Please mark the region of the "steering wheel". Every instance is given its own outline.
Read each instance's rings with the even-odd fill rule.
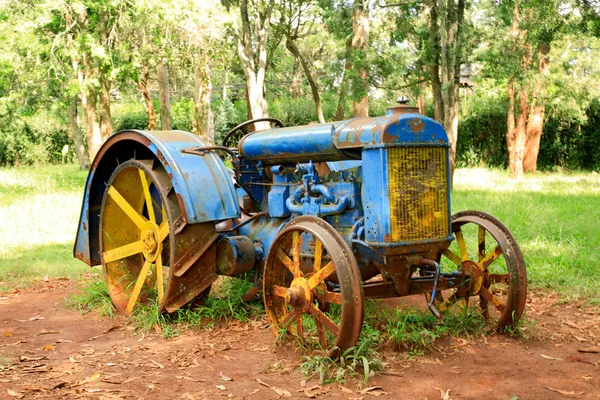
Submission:
[[[231,145],[237,144],[241,138],[248,133],[248,127],[253,124],[259,122],[268,122],[272,123],[276,127],[283,127],[283,123],[277,119],[268,117],[259,118],[246,121],[236,126],[229,131],[225,136],[222,142],[222,146],[230,148],[234,146]],[[241,132],[241,134],[236,134],[237,132]]]

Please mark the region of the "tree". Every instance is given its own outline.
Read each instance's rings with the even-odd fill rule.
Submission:
[[[349,43],[350,47],[349,52],[351,61],[346,70],[354,68],[354,73],[351,85],[353,116],[369,116],[369,100],[368,93],[369,89],[368,76],[368,70],[366,53],[369,47],[369,0],[355,0],[353,5],[352,20],[352,38]],[[346,60],[347,64],[350,61]]]
[[[297,81],[296,72],[297,68],[296,63],[299,62],[309,83],[319,122],[324,123],[325,121],[321,100],[319,84],[311,69],[310,61],[301,51],[298,45],[299,39],[306,38],[317,33],[315,26],[316,20],[320,17],[316,8],[313,4],[313,0],[293,0],[288,2],[281,7],[281,18],[280,27],[285,37],[285,43],[286,47],[294,57],[294,65],[295,69],[293,79],[292,97],[297,96]]]
[[[456,156],[456,148],[458,139],[459,109],[460,67],[463,60],[462,48],[464,24],[465,0],[429,0],[429,7],[430,75],[431,85],[434,101],[435,118],[443,123],[451,143],[450,160],[451,177],[454,172]]]
[[[237,43],[237,50],[245,78],[248,104],[248,113],[251,119],[268,117],[268,105],[265,96],[265,80],[267,65],[267,50],[269,31],[275,0],[239,0],[239,8],[241,20],[241,27],[236,26],[233,33]],[[269,124],[257,124],[256,128],[266,128]]]

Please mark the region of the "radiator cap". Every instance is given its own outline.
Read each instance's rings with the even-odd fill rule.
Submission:
[[[396,101],[399,105],[392,106],[387,108],[386,116],[393,115],[415,114],[419,114],[419,108],[417,107],[408,105],[409,101],[406,96],[402,96]]]

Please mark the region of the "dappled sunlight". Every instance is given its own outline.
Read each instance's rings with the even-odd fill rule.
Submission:
[[[496,192],[538,192],[564,194],[600,194],[600,174],[596,173],[553,173],[540,172],[534,175],[526,175],[520,179],[512,179],[506,170],[493,170],[481,168],[467,168],[463,169],[457,169],[454,176],[454,188],[457,190],[470,190],[474,189],[485,190],[492,190]]]
[[[0,228],[0,243],[4,244],[0,248],[0,256],[13,252],[15,248],[34,246],[41,244],[61,243],[73,243],[76,233],[79,213],[81,205],[81,193],[66,193],[40,194],[25,198],[7,205],[0,205],[0,220],[2,224]]]

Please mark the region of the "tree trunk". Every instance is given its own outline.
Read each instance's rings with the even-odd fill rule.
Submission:
[[[354,60],[361,59],[358,71],[359,81],[354,83],[352,90],[353,96],[352,108],[354,117],[364,116],[365,117],[369,115],[368,88],[368,74],[365,53],[369,46],[369,19],[368,0],[355,0],[353,8],[352,22],[353,28],[352,47]],[[358,53],[359,57],[355,57]]]
[[[222,89],[222,100],[224,100],[228,98],[227,89],[229,82],[229,76],[227,67],[225,67],[224,70],[224,81]]]
[[[523,176],[523,163],[527,126],[527,119],[529,112],[527,91],[524,87],[520,87],[518,98],[519,98],[519,107],[516,118],[515,137],[515,171],[514,178],[520,178]]]
[[[84,145],[83,135],[78,122],[77,100],[77,96],[73,96],[69,101],[68,108],[69,130],[69,136],[73,142],[75,151],[78,161],[80,169],[85,170],[89,168],[90,164],[89,158]]]
[[[168,75],[168,68],[164,61],[160,61],[158,65],[158,72],[159,94],[161,122],[161,130],[172,130],[170,97]]]
[[[507,113],[507,130],[506,137],[509,161],[509,169],[511,176],[516,176],[516,164],[515,151],[516,147],[515,112],[515,88],[514,90],[515,82],[514,77],[510,77],[507,87],[508,100]]]
[[[248,0],[240,0],[239,5],[242,24],[242,31],[235,34],[237,43],[237,49],[243,71],[246,79],[246,83],[248,104],[248,113],[252,119],[268,117],[268,107],[266,99],[264,95],[264,90],[267,62],[267,42],[271,15],[275,2],[274,0],[270,0],[262,2],[258,5],[262,10],[255,15],[251,24],[248,9]],[[254,125],[256,129],[268,129],[269,123],[258,123]]]
[[[352,66],[350,58],[352,53],[352,39],[350,36],[346,41],[345,61],[344,66],[344,70],[342,74],[339,96],[334,119],[338,121],[344,120],[344,102],[348,83],[347,74],[351,70]]]
[[[442,86],[440,76],[440,52],[441,54],[440,42],[438,32],[438,9],[437,0],[430,0],[430,12],[429,35],[430,52],[429,55],[430,76],[434,105],[434,118],[438,121],[443,122],[444,116],[444,105],[442,95]]]
[[[299,65],[298,58],[294,56],[293,70],[293,74],[291,92],[291,96],[292,100],[295,100],[298,96],[298,90],[299,72],[299,68],[298,70]]]
[[[150,91],[149,72],[149,68],[147,65],[143,65],[139,74],[137,84],[143,99],[144,103],[144,107],[148,116],[148,130],[156,130],[156,117],[154,105],[152,100]]]
[[[92,82],[96,77],[96,73],[90,62],[88,54],[83,54],[83,61],[84,67],[83,76],[80,75],[80,83],[82,86],[82,94],[81,98],[83,107],[86,115],[86,133],[88,141],[88,151],[90,160],[94,159],[102,143],[102,137],[99,122],[98,124],[97,103],[96,97],[97,95],[96,90],[92,83]]]
[[[459,121],[460,68],[462,61],[462,33],[464,17],[465,0],[458,0],[458,3],[454,9],[454,2],[449,6],[453,8],[448,10],[448,20],[451,24],[448,31],[448,43],[451,47],[447,65],[448,73],[448,81],[446,89],[448,93],[448,102],[444,105],[445,111],[445,117],[444,126],[451,140],[450,163],[450,168],[451,186],[453,183],[453,177],[455,166]]]
[[[205,57],[202,57],[197,66],[196,71],[196,78],[194,98],[195,98],[195,111],[194,132],[212,144],[214,144],[214,129],[213,118],[210,105],[212,92],[211,72],[209,62]]]
[[[108,78],[105,73],[101,73],[100,76],[101,89],[99,97],[100,123],[101,136],[103,141],[107,139],[113,132],[111,113],[110,106],[110,83]]]
[[[530,172],[535,173],[537,170],[537,162],[541,138],[543,129],[545,113],[545,98],[546,92],[544,79],[548,72],[549,61],[548,56],[550,49],[550,45],[544,41],[538,44],[538,59],[539,65],[538,69],[539,75],[536,81],[532,96],[532,105],[528,116],[524,158],[523,163],[524,172]]]
[[[302,66],[307,79],[311,88],[313,99],[315,103],[318,121],[321,123],[325,123],[321,101],[319,91],[318,83],[315,81],[309,66],[307,62],[301,54],[298,47],[294,40],[288,37],[286,41],[286,45],[287,49],[291,52],[295,59],[299,60]]]

